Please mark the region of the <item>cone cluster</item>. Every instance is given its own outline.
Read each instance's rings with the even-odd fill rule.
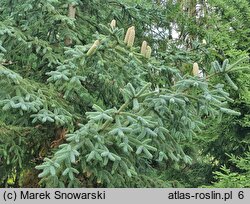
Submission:
[[[143,41],[142,43],[141,50],[141,54],[147,58],[150,58],[151,56],[151,54],[152,50],[150,46],[148,46],[146,41]]]
[[[135,26],[130,26],[127,31],[124,39],[124,43],[129,47],[132,47],[134,43],[135,37]],[[143,41],[142,43],[141,50],[141,54],[146,58],[150,58],[151,56],[152,50],[150,46],[148,45],[146,41]],[[95,52],[97,48],[100,44],[100,41],[98,40],[96,40],[92,46],[91,46],[86,55],[89,56],[90,56],[95,53]],[[114,29],[115,29],[116,25],[116,21],[117,20],[113,19],[110,24],[111,28]]]

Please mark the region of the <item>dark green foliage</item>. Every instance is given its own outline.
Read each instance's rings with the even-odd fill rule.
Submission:
[[[220,170],[221,171],[217,171],[214,173],[215,175],[216,182],[213,183],[212,187],[217,188],[249,188],[250,184],[250,171],[249,167],[250,161],[250,156],[248,151],[244,156],[245,157],[240,157],[230,156],[230,162],[232,162],[236,167],[236,168],[232,170],[223,165]]]
[[[48,135],[49,131],[38,127],[27,127],[13,126],[7,125],[1,122],[0,125],[0,133],[1,131],[0,140],[0,187],[6,187],[8,179],[12,179],[14,183],[12,184],[17,188],[19,184],[19,179],[23,169],[30,168],[35,166],[37,161],[35,160],[41,160],[41,156],[40,154],[43,147],[48,147],[46,140],[50,139],[47,135]]]

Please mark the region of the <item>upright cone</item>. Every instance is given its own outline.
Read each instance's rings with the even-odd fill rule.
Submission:
[[[128,29],[125,36],[124,41],[125,44],[127,44],[130,31],[130,28],[128,28]]]
[[[145,41],[142,42],[141,50],[141,54],[144,56],[146,56],[147,48],[147,42]]]
[[[88,51],[86,55],[89,56],[93,54],[96,50],[98,46],[100,43],[99,39],[98,41],[97,39]]]
[[[151,56],[152,50],[150,46],[147,46],[147,48],[146,52],[145,57],[149,59]]]
[[[117,20],[113,19],[110,24],[111,28],[114,29],[115,29],[116,25],[116,21]]]
[[[129,28],[128,29],[125,36],[124,41],[125,45],[126,43],[127,45],[128,41],[130,34],[131,29],[135,29],[135,27],[133,26]]]
[[[135,37],[135,28],[136,27],[132,26],[129,33],[128,42],[127,43],[128,47],[132,47],[134,43]]]
[[[192,69],[193,75],[194,76],[199,76],[199,70],[200,72],[199,68],[198,63],[195,62],[193,65],[193,71]]]

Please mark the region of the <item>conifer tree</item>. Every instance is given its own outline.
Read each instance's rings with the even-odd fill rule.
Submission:
[[[121,187],[138,185],[133,178],[135,177],[140,180],[144,167],[148,167],[153,162],[163,162],[169,160],[177,162],[191,163],[192,159],[183,151],[182,144],[187,141],[191,141],[193,136],[200,131],[203,125],[201,118],[205,115],[218,116],[224,113],[236,115],[241,114],[225,107],[226,103],[230,99],[221,84],[214,85],[209,83],[205,77],[193,76],[183,76],[176,69],[173,73],[168,68],[161,65],[159,61],[152,57],[146,57],[139,53],[140,48],[132,47],[136,31],[133,26],[128,29],[125,36],[123,29],[100,25],[102,32],[95,35],[95,42],[88,45],[67,48],[65,53],[69,58],[60,63],[56,71],[49,72],[50,77],[48,80],[56,85],[63,92],[65,98],[74,96],[80,88],[85,88],[93,97],[97,96],[96,90],[111,94],[102,95],[104,104],[93,106],[93,111],[86,113],[88,122],[72,133],[66,135],[67,143],[60,146],[51,159],[46,158],[44,163],[36,168],[44,170],[39,175],[46,186],[82,186],[83,180],[90,180],[96,185],[112,187]],[[221,67],[216,61],[212,68],[211,76],[218,73],[227,76],[227,73],[237,70],[234,65],[229,66],[226,61]],[[166,86],[167,76],[160,77],[164,72],[176,78],[176,83]],[[78,82],[78,86],[69,85],[77,78],[85,77],[82,84]],[[156,76],[162,79],[162,83],[156,83],[150,79]],[[142,186],[150,186],[149,182],[141,180]]]

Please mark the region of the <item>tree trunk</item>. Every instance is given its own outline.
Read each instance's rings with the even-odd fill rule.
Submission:
[[[69,3],[68,12],[68,17],[73,18],[75,18],[76,12],[76,7],[74,5],[70,4]],[[65,44],[66,46],[70,46],[72,43],[72,39],[70,37],[66,37],[65,40]]]

